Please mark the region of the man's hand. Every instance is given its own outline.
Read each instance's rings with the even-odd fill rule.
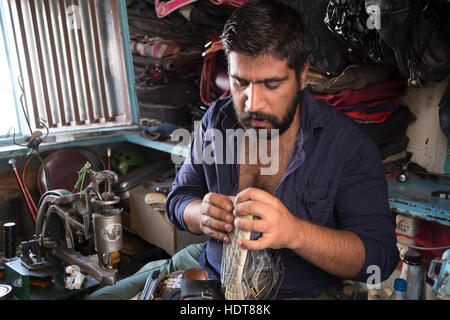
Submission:
[[[211,237],[228,243],[230,239],[227,233],[233,231],[233,225],[234,217],[232,213],[233,207],[232,197],[215,193],[209,193],[204,196],[200,206],[200,212],[199,227],[201,232]]]
[[[256,240],[238,239],[238,245],[245,249],[254,250],[269,248],[277,249],[284,248],[290,249],[320,268],[330,273],[343,278],[351,278],[357,275],[365,261],[365,247],[359,236],[348,230],[336,230],[316,225],[300,219],[291,214],[278,198],[262,190],[254,188],[249,188],[240,192],[236,197],[234,202],[235,224],[237,228],[249,231],[261,232],[262,236]],[[237,217],[251,214],[257,216],[261,220],[251,220]]]
[[[283,248],[289,248],[293,246],[299,232],[298,225],[298,219],[292,214],[289,211],[280,200],[269,193],[263,190],[255,188],[247,188],[239,193],[236,197],[234,202],[235,226],[240,229],[255,232],[261,232],[262,236],[256,240],[239,239],[237,243],[241,248],[252,250],[258,250],[268,248],[278,249]],[[259,220],[254,220],[238,218],[238,216],[253,215],[259,217]]]

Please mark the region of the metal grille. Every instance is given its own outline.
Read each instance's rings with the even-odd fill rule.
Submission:
[[[85,128],[86,126],[101,127],[130,124],[132,120],[120,25],[119,0],[2,0],[2,10],[6,28],[10,30],[9,47],[17,58],[17,65],[23,81],[23,92],[31,125],[35,128],[42,128],[42,122],[53,131]]]

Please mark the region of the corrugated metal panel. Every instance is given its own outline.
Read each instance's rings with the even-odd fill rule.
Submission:
[[[9,0],[3,3],[3,13],[7,20],[6,27],[10,29],[8,34],[12,35],[10,49],[15,49],[19,67],[24,81],[24,93],[33,128],[42,128],[42,122],[53,131],[79,130],[87,126],[91,127],[121,126],[132,123],[126,68],[123,51],[119,6],[117,0]]]

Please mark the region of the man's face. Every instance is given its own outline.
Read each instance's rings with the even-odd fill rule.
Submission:
[[[278,129],[281,136],[291,125],[297,113],[299,114],[300,92],[303,90],[307,71],[307,65],[301,74],[297,78],[294,70],[288,67],[285,60],[281,60],[269,55],[264,55],[256,57],[250,57],[246,55],[231,52],[228,58],[229,66],[230,86],[236,111],[238,116],[238,120],[244,129]]]

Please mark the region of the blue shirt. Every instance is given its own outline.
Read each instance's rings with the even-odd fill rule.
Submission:
[[[274,192],[274,196],[280,199],[290,212],[299,218],[328,228],[352,231],[360,237],[365,247],[365,262],[359,273],[352,280],[364,282],[368,279],[383,281],[388,278],[395,268],[399,260],[393,216],[389,208],[387,187],[380,155],[375,143],[357,128],[349,117],[332,107],[315,99],[308,91],[303,90],[301,102],[301,121],[293,151],[286,170]],[[183,217],[184,208],[193,200],[200,199],[209,192],[231,195],[238,194],[239,178],[239,164],[235,155],[235,163],[227,164],[224,159],[218,159],[217,163],[197,163],[193,160],[207,149],[210,157],[218,154],[214,148],[205,148],[212,142],[202,141],[200,150],[194,147],[195,136],[191,145],[190,163],[185,162],[177,174],[167,199],[166,207],[169,218],[175,226],[181,230],[187,230]],[[280,253],[285,264],[285,275],[277,298],[298,297],[316,297],[324,290],[332,288],[342,288],[342,279],[326,272],[305,260],[290,249],[280,249]],[[239,128],[236,115],[231,97],[226,97],[215,102],[203,116],[199,130],[203,133],[210,129],[218,129],[225,137],[227,129]],[[207,270],[211,278],[219,279],[222,253],[222,242],[210,238],[200,257],[200,265]],[[223,143],[224,152],[230,152],[230,143]],[[376,275],[377,266],[380,273]]]

